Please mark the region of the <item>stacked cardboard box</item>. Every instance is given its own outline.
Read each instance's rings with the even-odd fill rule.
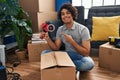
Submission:
[[[47,20],[55,20],[57,17],[57,12],[55,10],[55,0],[46,0],[48,1],[44,0],[19,0],[21,7],[26,11],[27,11],[30,16],[31,19],[33,23],[32,29],[33,27],[33,32],[39,32],[39,28],[41,24],[42,23]]]
[[[99,51],[99,66],[107,69],[112,71],[119,72],[120,72],[120,60],[119,62],[120,58],[120,49],[118,48],[113,47],[115,46],[108,44],[110,43],[106,43],[102,45],[101,44]]]
[[[41,80],[75,80],[75,76],[76,78],[75,73],[76,75],[75,70],[75,66],[71,59],[70,58],[67,54],[66,52],[54,51],[56,52],[50,52],[46,54],[42,54],[41,57]]]
[[[39,12],[37,13],[38,21],[38,28],[40,32],[42,30],[40,26],[43,22],[50,20],[54,20],[57,19],[57,13],[55,12]]]
[[[29,62],[40,62],[40,57],[41,59],[40,55],[41,57],[41,52],[44,50],[50,50],[50,48],[46,41],[46,40],[38,38],[40,37],[40,33],[34,33],[31,40],[28,44],[28,52]]]
[[[40,56],[42,51],[48,49],[49,50],[50,49],[47,43],[42,43],[44,42],[40,43],[34,43],[28,44],[28,52],[29,62],[40,62],[40,58],[42,58]]]

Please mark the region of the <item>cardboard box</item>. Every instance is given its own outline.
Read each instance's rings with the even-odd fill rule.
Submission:
[[[32,20],[32,29],[33,29],[33,32],[39,32],[39,23],[38,22],[40,22],[38,21],[38,16],[37,15],[38,15],[37,12],[40,12],[40,13],[45,12],[48,13],[47,17],[44,17],[44,16],[46,16],[46,15],[42,14],[43,17],[42,18],[41,17],[39,18],[40,19],[40,21],[50,20],[53,17],[52,21],[55,18],[53,17],[55,15],[54,13],[57,13],[55,12],[55,0],[47,0],[47,3],[46,0],[19,0],[19,2],[22,8],[23,8],[25,11],[28,12],[29,15],[30,15],[30,18]],[[42,18],[45,18],[45,20],[42,19]],[[51,18],[49,19],[50,16]],[[53,16],[51,17],[51,15]],[[46,6],[46,5],[48,5]],[[48,19],[47,18],[48,17]],[[26,5],[27,4],[27,5]],[[53,14],[52,14],[53,13]],[[49,14],[50,14],[50,15]],[[42,19],[42,20],[41,20]]]
[[[34,33],[37,33],[38,31],[38,23],[37,12],[28,12],[29,15],[32,22],[32,29]]]
[[[39,7],[39,11],[45,11],[43,12],[49,11],[54,12],[55,10],[55,0],[46,0],[48,1],[44,0],[39,0],[39,5],[40,3]]]
[[[108,44],[110,43],[106,43],[102,45],[101,44],[99,51],[99,66],[107,69],[112,71],[119,72],[120,72],[120,49],[118,48],[113,47],[115,46]]]
[[[46,0],[48,1],[44,0],[19,0],[19,2],[22,8],[27,12],[29,13],[27,14],[29,14],[32,21],[32,26],[33,32],[39,32],[38,17],[37,19],[38,15],[37,17],[37,12],[49,12],[47,13],[55,12],[55,0]],[[55,14],[52,14],[49,16],[53,15]],[[42,16],[46,16],[46,15],[42,15]],[[48,18],[49,20],[49,17],[47,16]]]
[[[40,12],[36,13],[38,14],[38,23],[39,31],[41,31],[41,29],[40,25],[46,21],[52,20],[56,20],[57,18],[57,12]]]
[[[36,12],[40,12],[43,11],[41,12],[46,11],[55,11],[55,0],[46,0],[48,1],[44,0],[19,0],[19,2],[21,6],[25,11]]]
[[[34,33],[40,32],[41,29],[39,29],[40,25],[44,22],[50,20],[56,20],[57,18],[57,12],[28,12],[29,15],[31,20],[32,20],[32,28]]]
[[[42,54],[41,57],[41,80],[75,80],[75,76],[76,72],[75,70],[75,66],[71,59],[69,57],[66,52],[61,52],[57,51],[55,52],[50,52],[46,54]]]
[[[50,49],[50,48],[47,43],[42,43],[44,42],[40,43],[34,43],[28,44],[28,52],[29,62],[40,62],[40,53],[44,50]]]

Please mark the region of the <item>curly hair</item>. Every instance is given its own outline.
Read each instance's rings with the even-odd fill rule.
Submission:
[[[72,7],[71,3],[66,3],[62,5],[58,13],[58,18],[62,21],[61,17],[61,13],[62,9],[67,9],[71,14],[73,18],[73,20],[76,20],[78,13],[77,9],[73,6]]]

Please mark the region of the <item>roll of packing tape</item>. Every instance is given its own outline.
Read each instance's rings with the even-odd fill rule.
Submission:
[[[109,44],[114,45],[115,39],[115,37],[111,36],[109,38]]]

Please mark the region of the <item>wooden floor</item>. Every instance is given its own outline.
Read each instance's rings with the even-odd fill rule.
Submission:
[[[80,80],[120,80],[120,73],[116,73],[105,69],[100,67],[99,66],[98,57],[95,57],[93,58],[95,62],[95,67],[93,68],[94,69],[88,72],[81,72],[80,75]]]
[[[78,80],[120,80],[120,73],[116,73],[102,68],[100,68],[98,64],[99,64],[99,62],[98,57],[91,57],[94,59],[95,63],[95,67],[93,68],[94,69],[88,72],[80,72],[80,79]],[[40,80],[40,62],[34,62],[30,63],[26,60],[24,61],[22,61],[22,63],[16,67],[14,68],[14,72],[16,72],[20,74],[21,75],[21,79],[24,80]]]

